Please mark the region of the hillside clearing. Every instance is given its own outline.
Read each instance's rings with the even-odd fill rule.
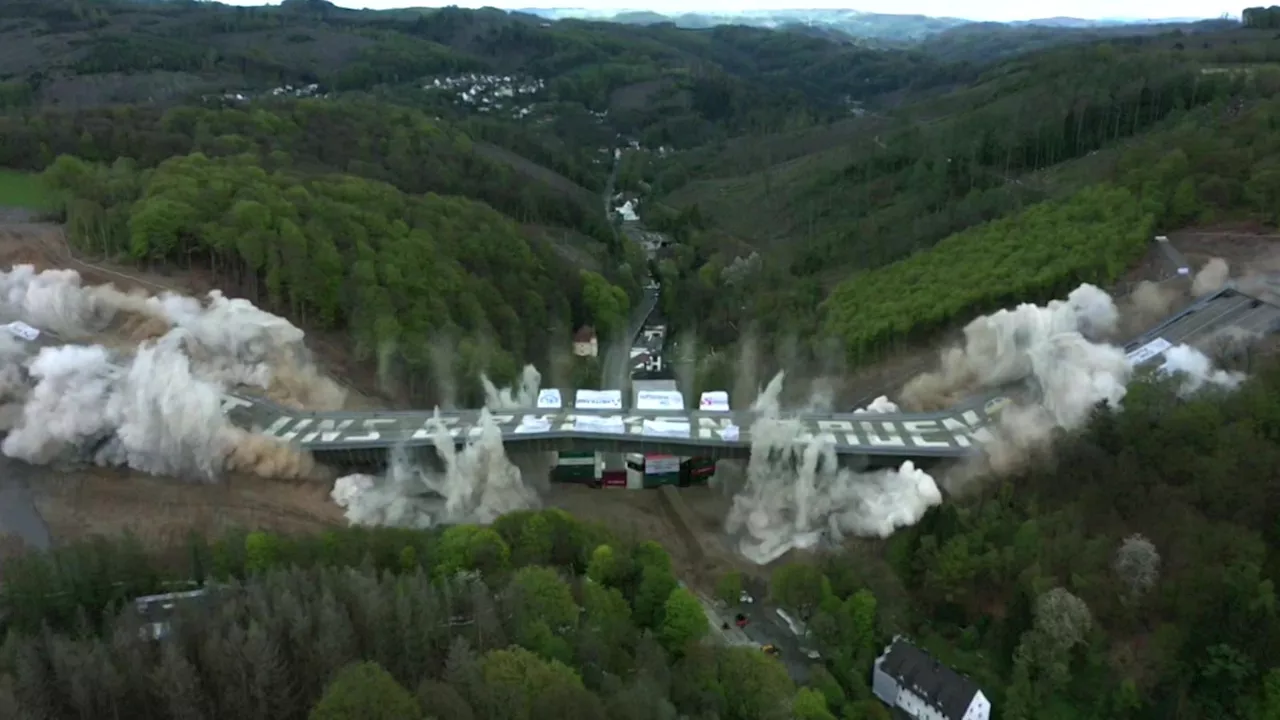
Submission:
[[[5,169],[0,169],[0,208],[7,207],[28,209],[45,212],[55,210],[58,206],[59,196],[44,186],[35,174]]]

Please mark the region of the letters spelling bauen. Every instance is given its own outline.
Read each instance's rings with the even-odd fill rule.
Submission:
[[[339,443],[381,445],[398,441],[429,442],[442,424],[454,439],[478,436],[481,431],[477,422],[443,414],[438,421],[430,416],[373,417],[369,418],[323,418],[280,416],[264,432],[268,435],[307,446]],[[969,411],[958,416],[932,420],[837,420],[803,419],[808,435],[831,434],[838,444],[877,447],[955,448],[972,446],[973,439],[981,439],[989,419],[979,412]],[[535,436],[540,432],[576,432],[585,435],[612,433],[575,429],[575,414],[492,414],[492,420],[509,440]],[[692,419],[690,437],[702,440],[723,441],[721,431],[733,424],[733,416],[717,417],[703,415]],[[623,423],[625,435],[643,435],[643,421],[651,417],[641,415],[616,415]],[[740,428],[741,442],[749,442],[749,424],[754,417],[740,417],[748,426]]]

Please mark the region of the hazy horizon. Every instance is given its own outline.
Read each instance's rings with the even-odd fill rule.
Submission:
[[[505,10],[540,9],[584,10],[598,12],[648,11],[672,15],[686,13],[729,13],[753,11],[857,9],[864,12],[958,18],[973,21],[993,21],[1004,22],[1061,17],[1088,19],[1158,20],[1188,18],[1217,18],[1225,13],[1237,17],[1244,6],[1223,7],[1197,0],[1131,0],[1116,2],[1105,0],[1049,0],[1039,3],[1007,3],[996,0],[980,0],[959,10],[955,3],[938,0],[869,0],[851,8],[848,2],[832,2],[828,0],[806,0],[789,8],[775,0],[706,0],[696,5],[678,0],[652,0],[640,6],[608,0],[570,0],[566,2],[541,2],[526,0],[492,0],[488,2],[433,2],[428,0],[336,0],[335,5],[348,8],[389,9],[416,7],[441,7],[451,5],[469,8],[493,7]],[[279,3],[259,0],[222,0],[233,5],[259,5]]]

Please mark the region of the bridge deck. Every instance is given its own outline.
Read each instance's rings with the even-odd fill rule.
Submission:
[[[759,416],[751,412],[728,412],[566,409],[495,412],[489,415],[506,445],[554,450],[607,448],[624,452],[671,452],[675,454],[739,453],[751,447],[751,428]],[[825,434],[838,454],[959,457],[973,452],[977,434],[993,420],[987,409],[992,403],[977,402],[945,412],[910,414],[795,414],[781,418],[798,422],[802,439]],[[370,447],[430,445],[442,429],[458,443],[481,436],[481,411],[432,412],[414,411],[297,414],[281,411],[273,420],[263,413],[264,405],[257,404],[231,411],[246,424],[255,424],[264,434],[311,449],[356,449]]]
[[[748,411],[720,413],[685,410],[528,410],[494,412],[489,416],[512,451],[598,450],[740,457],[750,452],[752,427],[759,415]],[[481,411],[388,411],[313,413],[288,410],[260,399],[229,393],[222,406],[232,422],[322,454],[380,452],[397,445],[428,447],[442,430],[460,445],[482,434]],[[795,414],[786,417],[801,425],[801,440],[818,435],[829,439],[837,455],[934,458],[960,457],[973,453],[1006,401],[1004,393],[991,393],[943,412],[878,414],[859,413]],[[1215,335],[1227,327],[1261,335],[1280,329],[1280,307],[1229,287],[1180,311],[1126,346],[1135,365],[1154,363],[1171,346],[1185,342],[1208,350]],[[56,338],[44,333],[38,338],[29,338],[32,348],[55,343]]]

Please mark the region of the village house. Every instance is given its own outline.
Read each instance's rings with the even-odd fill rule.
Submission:
[[[872,683],[873,693],[885,704],[919,720],[989,720],[991,705],[987,697],[971,679],[944,665],[900,636],[896,637],[874,664]]]
[[[598,354],[598,343],[597,334],[593,327],[588,325],[580,328],[573,337],[573,352],[575,356],[595,358]]]

